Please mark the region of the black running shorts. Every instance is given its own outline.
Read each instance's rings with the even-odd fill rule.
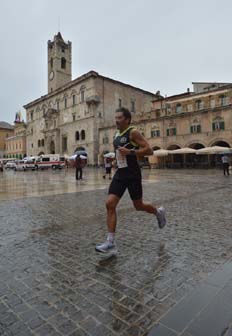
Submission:
[[[120,198],[122,197],[126,189],[128,189],[128,191],[132,200],[138,200],[142,199],[142,183],[141,178],[125,179],[119,179],[114,177],[110,185],[109,189],[108,194],[112,194],[116,195]]]

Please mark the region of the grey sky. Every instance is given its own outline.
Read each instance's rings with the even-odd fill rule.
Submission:
[[[184,91],[191,86],[191,81],[207,81],[228,82],[232,81],[232,47],[231,42],[232,22],[231,18],[232,8],[232,0],[164,0],[160,1],[154,0],[52,0],[0,0],[0,40],[1,44],[0,61],[0,119],[12,123],[16,112],[20,110],[23,105],[47,93],[47,40],[52,39],[59,29],[58,23],[60,18],[60,30],[64,39],[72,41],[72,69],[73,79],[91,70],[95,70],[101,74],[144,89],[153,92],[160,90],[163,95],[177,94]]]

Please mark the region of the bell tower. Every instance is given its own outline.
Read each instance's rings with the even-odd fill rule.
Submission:
[[[54,40],[52,42],[49,39],[47,49],[48,47],[48,93],[52,92],[61,87],[72,80],[72,62],[71,45],[71,41],[65,42],[60,32],[59,31],[58,34],[54,36]]]

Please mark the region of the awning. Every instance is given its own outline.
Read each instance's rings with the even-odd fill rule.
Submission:
[[[191,148],[185,147],[187,148],[182,148],[174,150],[169,150],[169,154],[188,154],[195,153],[198,151],[196,150]]]
[[[218,154],[228,152],[228,154],[231,150],[231,148],[218,146],[213,146],[211,147],[207,147],[199,149],[196,152],[196,154],[201,155],[214,154]]]
[[[153,150],[153,155],[159,157],[161,157],[168,156],[169,152],[168,150],[164,149],[159,149],[154,151]]]

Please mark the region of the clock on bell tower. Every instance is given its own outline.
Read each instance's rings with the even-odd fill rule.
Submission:
[[[71,43],[70,41],[66,42],[64,41],[62,36],[60,32],[54,36],[53,41],[48,40],[48,47],[47,45],[48,51],[48,93],[49,93],[61,87],[72,80],[72,62]]]

